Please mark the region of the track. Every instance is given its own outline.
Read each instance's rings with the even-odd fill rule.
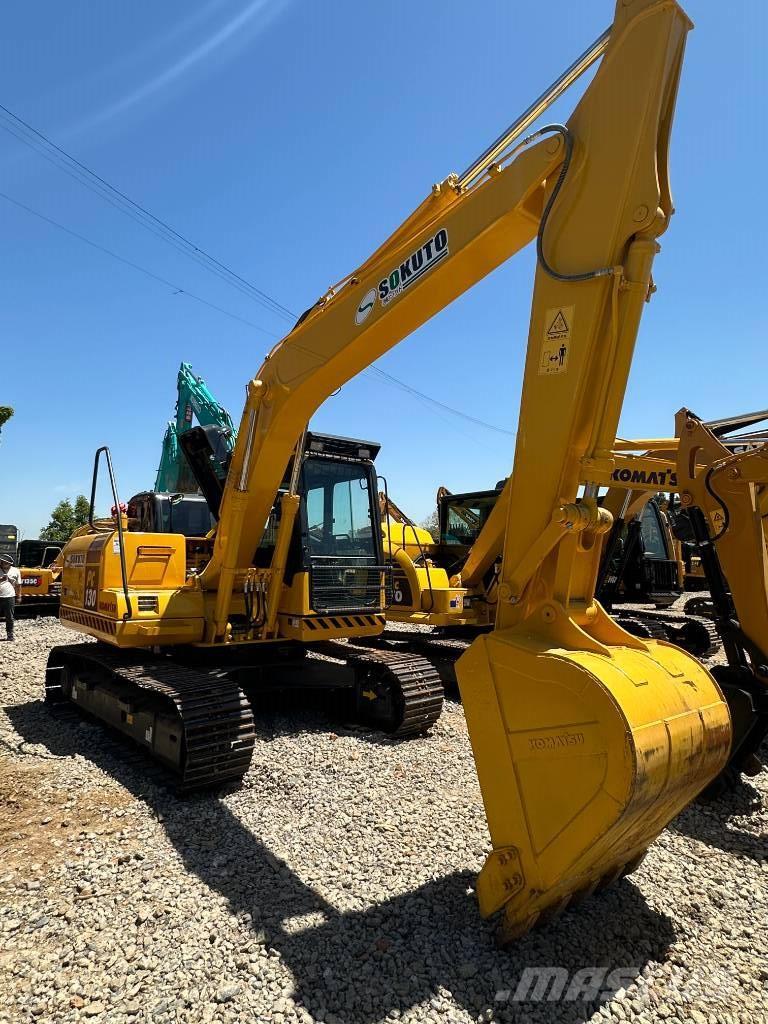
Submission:
[[[417,652],[362,649],[346,644],[341,655],[355,671],[356,712],[362,723],[382,729],[394,737],[405,737],[424,733],[436,722],[442,712],[444,688],[440,675],[432,664]],[[340,656],[338,647],[333,655]]]
[[[129,736],[151,752],[154,757],[176,773],[179,791],[188,791],[242,778],[250,764],[255,738],[254,720],[250,704],[240,688],[225,676],[200,672],[164,659],[149,659],[144,652],[118,651],[104,645],[83,643],[56,647],[51,651],[46,672],[46,700],[50,702],[71,701],[101,720]]]
[[[635,635],[658,639],[666,639],[699,658],[710,657],[716,653],[722,643],[714,622],[704,617],[665,610],[633,610],[626,612],[614,609],[613,617],[630,632]]]

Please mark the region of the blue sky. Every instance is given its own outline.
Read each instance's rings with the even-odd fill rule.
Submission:
[[[299,0],[135,0],[130,3],[43,0],[6,9],[0,67],[0,103],[288,308],[299,312],[364,259],[424,196],[433,182],[467,165],[611,21],[612,0],[552,0],[548,5],[494,0],[472,7],[454,0],[380,4]],[[165,286],[0,199],[0,402],[17,410],[0,435],[0,518],[35,536],[56,501],[89,488],[93,449],[110,444],[123,497],[153,484],[165,422],[173,413],[177,364],[189,360],[238,422],[246,383],[288,323],[130,221],[9,134],[0,130],[0,191],[172,283]],[[697,25],[689,40],[673,140],[672,177],[677,212],[654,269],[659,290],[644,317],[620,429],[627,436],[671,433],[674,410],[684,404],[712,418],[768,406],[765,383],[766,321],[763,278],[765,219],[766,7],[757,0],[692,0],[685,6]],[[508,431],[515,430],[534,264],[530,249],[506,265],[381,360],[380,367],[431,396]],[[398,504],[418,519],[430,512],[438,484],[457,490],[489,487],[511,467],[514,439],[437,410],[368,373],[352,381],[319,410],[313,427],[382,442],[379,465]],[[230,312],[226,315],[178,292],[180,288]],[[573,96],[560,103],[550,119],[567,117]]]

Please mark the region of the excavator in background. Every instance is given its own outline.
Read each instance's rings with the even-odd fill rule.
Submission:
[[[222,486],[212,555],[202,572],[188,573],[182,537],[167,533],[96,530],[65,548],[61,622],[98,640],[53,649],[46,678],[48,700],[73,700],[197,770],[201,781],[242,774],[248,764],[253,726],[233,668],[289,641],[320,639],[327,628],[341,636],[361,618],[383,614],[386,575],[370,446],[308,434],[309,419],[328,396],[535,239],[537,260],[525,369],[493,630],[478,636],[456,664],[462,700],[493,846],[476,885],[482,915],[503,911],[500,939],[507,942],[633,868],[665,825],[724,769],[732,743],[731,714],[716,680],[698,661],[674,645],[635,637],[617,625],[594,598],[602,539],[613,519],[596,498],[615,468],[614,441],[642,311],[653,291],[652,264],[673,211],[667,168],[669,141],[689,19],[674,0],[618,0],[612,26],[462,174],[446,177],[363,265],[328,291],[272,350],[249,385],[236,445]],[[552,103],[596,61],[600,64],[566,124],[550,124],[523,136]],[[375,707],[392,695],[373,674],[356,692]],[[297,562],[289,561],[298,536]]]
[[[613,472],[613,483],[626,488],[617,518],[635,515],[656,488],[658,479],[664,479],[665,488],[679,495],[679,505],[700,558],[710,594],[712,624],[723,643],[728,665],[713,666],[712,671],[727,699],[732,716],[733,740],[727,769],[718,781],[718,789],[737,781],[739,774],[754,775],[763,770],[758,751],[768,732],[768,433],[733,433],[743,427],[768,419],[768,410],[706,423],[687,409],[681,409],[676,416],[676,438],[617,442],[617,458],[621,464]]]
[[[697,553],[696,537],[687,512],[678,502],[670,508],[675,531],[685,562],[684,586],[686,591],[708,591],[709,587],[701,557]],[[768,420],[768,410],[739,415],[711,423],[714,435],[733,452],[745,451],[759,444],[768,443],[768,427],[764,426],[760,430],[745,432],[746,428]],[[707,593],[690,598],[685,602],[684,611],[691,615],[714,617],[715,609],[711,596]],[[757,497],[761,518],[768,545],[768,488],[759,491]]]
[[[677,525],[683,519],[704,567],[712,621],[667,610],[618,612],[615,619],[633,635],[671,641],[701,657],[708,655],[716,641],[723,644],[728,664],[710,669],[727,695],[734,719],[734,740],[727,768],[710,793],[737,782],[740,774],[754,776],[764,767],[757,752],[768,731],[768,578],[763,570],[768,561],[768,435],[764,432],[743,433],[743,427],[768,418],[768,410],[706,423],[685,410],[677,415],[676,428],[697,431],[710,442],[683,449],[679,437],[666,439],[618,440],[613,451],[616,462],[602,506],[612,514],[613,525],[604,542],[596,588],[598,595],[607,594],[621,576],[630,524],[641,524],[650,507],[656,514],[650,524],[661,524],[661,510],[656,504],[660,486],[670,493],[670,514]],[[712,483],[727,468],[729,479],[741,480],[745,476],[739,460],[749,460],[749,475],[742,487],[750,488],[751,521],[744,509],[738,524],[730,525],[728,501],[717,502]],[[469,577],[475,545],[486,551],[494,549],[490,526],[462,535],[461,528],[480,521],[463,507],[456,528],[469,544],[449,585],[463,584],[462,571]],[[426,636],[407,634],[407,638],[389,639],[396,649],[422,649],[435,659],[442,653],[444,673],[451,663],[445,645]],[[468,589],[462,598],[476,601],[480,611],[473,617],[464,612],[464,620],[477,627],[485,625],[485,616],[493,613],[493,576],[473,592]],[[450,518],[445,515],[446,492],[442,491],[441,542],[448,522],[448,539],[460,539],[450,533]],[[510,496],[500,488],[479,494],[496,497],[495,505],[505,506]],[[415,597],[424,606],[434,597],[426,589]],[[414,616],[409,621],[434,622],[430,615]],[[461,618],[435,617],[441,623],[461,622]],[[641,532],[658,544],[646,527]],[[729,534],[729,544],[721,544],[726,530]],[[434,564],[430,576],[439,581]],[[498,574],[498,561],[494,562],[493,573]],[[456,631],[447,634],[455,640]],[[442,549],[436,545],[438,559]]]
[[[19,541],[17,563],[20,570],[22,601],[18,609],[18,615],[37,614],[55,615],[59,607],[61,586],[62,559],[61,554],[64,544],[37,539]]]
[[[191,364],[182,362],[177,377],[177,396],[175,420],[169,421],[163,438],[161,459],[153,491],[167,494],[188,493],[196,490],[197,484],[179,446],[179,436],[191,427],[195,416],[201,426],[214,426],[221,431],[221,440],[228,454],[232,452],[236,438],[235,428],[229,413],[215,398],[201,377],[194,375]]]
[[[438,538],[411,521],[386,495],[380,495],[385,552],[393,567],[393,602],[388,614],[388,620],[458,629],[485,628],[492,624],[495,607],[493,592],[501,556],[500,544],[493,568],[477,587],[461,589],[459,581],[465,564],[475,544],[484,544],[483,530],[507,483],[503,479],[492,489],[453,494],[443,486],[437,492]],[[669,607],[681,594],[682,565],[668,517],[657,500],[650,500],[630,523],[621,523],[619,543],[613,547],[607,564],[611,571],[600,578],[596,595],[607,611],[624,602],[653,604],[657,608]],[[690,635],[664,636],[700,657],[712,652],[710,640],[694,632]],[[617,614],[640,636],[656,635],[621,611]]]
[[[20,571],[22,594],[22,603],[18,606],[17,615],[40,613],[56,614],[59,602],[61,565],[59,559],[62,545],[42,540],[18,540],[18,528],[13,525],[0,525],[0,553],[10,556]]]

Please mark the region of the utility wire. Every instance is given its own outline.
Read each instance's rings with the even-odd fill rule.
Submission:
[[[229,317],[270,336],[277,337],[273,332],[268,331],[260,326],[211,302],[192,292],[177,285],[161,276],[99,244],[15,199],[5,193],[0,192],[0,197],[20,209],[86,244],[117,261],[133,269],[173,290],[175,294],[182,294]]]
[[[0,103],[0,127],[87,189],[163,241],[245,295],[261,304],[267,310],[293,324],[298,317],[295,313],[203,249],[67,152],[22,118]],[[0,197],[53,226],[181,294],[186,296],[276,339],[280,336],[169,281],[25,205],[1,192]],[[403,390],[411,396],[474,424],[504,435],[514,437],[515,433],[467,414],[425,394],[376,366],[371,366],[365,372]]]
[[[143,226],[152,233],[252,298],[277,315],[289,320],[294,319],[291,311],[164,221],[55,143],[36,128],[0,103],[0,126],[92,192]]]
[[[278,341],[281,336],[192,292],[102,245],[14,198],[0,190],[0,198],[62,232],[84,243],[103,254],[172,290],[175,295],[183,295],[234,320],[244,324]],[[471,423],[504,435],[514,437],[515,433],[465,413],[422,392],[391,374],[372,364],[362,372],[404,391],[421,401]],[[303,346],[298,346],[322,362],[323,357]]]
[[[385,381],[403,389],[415,397],[425,400],[431,404],[474,424],[514,438],[517,432],[505,429],[489,423],[483,420],[457,410],[446,404],[423,393],[378,367],[374,365],[369,369]]]

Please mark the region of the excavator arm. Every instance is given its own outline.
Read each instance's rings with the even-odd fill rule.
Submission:
[[[209,643],[225,640],[234,586],[246,575],[285,471],[312,414],[326,397],[535,238],[537,265],[513,475],[510,481],[495,629],[475,640],[456,666],[493,846],[477,884],[482,913],[504,909],[503,939],[511,939],[601,884],[633,869],[654,837],[725,765],[731,740],[729,711],[713,678],[690,656],[666,643],[640,641],[617,626],[594,599],[602,537],[612,519],[597,503],[597,482],[613,469],[616,432],[643,306],[653,291],[652,264],[673,211],[667,168],[669,137],[689,20],[674,0],[619,0],[612,27],[465,174],[444,180],[365,264],[326,294],[274,348],[251,383],[224,494],[213,559],[195,585],[216,592],[206,632]],[[521,133],[575,77],[602,55],[601,64],[566,125],[552,125],[519,142]],[[293,485],[285,495],[266,602],[273,610],[280,590],[284,547],[300,504]],[[580,482],[587,481],[585,496],[577,502]]]
[[[534,238],[544,209],[545,183],[563,163],[565,146],[561,137],[553,134],[524,149],[512,163],[471,188],[461,189],[451,179],[440,185],[393,237],[360,269],[318,303],[272,351],[251,384],[225,489],[214,557],[200,580],[202,587],[218,590],[213,628],[216,638],[224,635],[235,576],[251,562],[288,462],[307,421],[326,397]]]
[[[763,432],[739,435],[730,434],[730,429],[767,418],[767,412],[706,423],[686,408],[676,414],[676,438],[620,442],[606,505],[628,519],[638,514],[650,496],[661,489],[680,494],[681,507],[688,512],[711,592],[715,622],[726,652],[728,665],[712,669],[728,700],[733,722],[733,740],[728,773],[734,777],[741,771],[751,774],[759,767],[755,755],[768,730],[768,484],[768,442]]]
[[[195,375],[190,363],[181,363],[177,379],[177,399],[175,420],[169,422],[163,439],[161,459],[153,489],[158,492],[175,492],[196,489],[184,455],[179,444],[179,435],[191,428],[194,416],[202,426],[216,425],[228,433],[230,450],[235,444],[235,431],[230,415],[218,402],[210,391],[202,378]]]

